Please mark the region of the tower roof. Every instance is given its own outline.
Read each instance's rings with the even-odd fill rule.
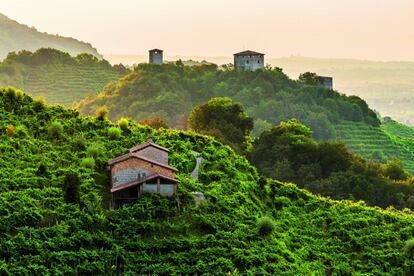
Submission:
[[[163,50],[155,48],[150,50],[148,51],[150,52],[163,52]]]
[[[246,50],[248,51],[244,51],[234,54],[236,56],[244,56],[259,55],[264,55],[266,54],[255,52],[256,51]]]

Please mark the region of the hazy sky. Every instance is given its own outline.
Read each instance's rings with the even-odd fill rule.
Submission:
[[[146,54],[148,49],[156,47],[164,49],[168,55],[201,55],[205,56],[230,55],[238,50],[249,49],[265,52],[270,57],[297,55],[316,57],[338,57],[385,60],[414,60],[414,0],[221,0],[80,0],[0,0],[0,12],[22,23],[35,27],[41,31],[73,37],[92,43],[103,54]]]

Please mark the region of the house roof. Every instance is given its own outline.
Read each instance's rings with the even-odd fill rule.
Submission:
[[[154,143],[153,143],[152,139],[148,139],[147,142],[144,143],[136,146],[128,150],[131,152],[135,152],[143,149],[147,147],[151,146],[166,152],[170,152],[169,151],[168,149],[158,145]]]
[[[259,55],[264,55],[266,54],[255,52],[256,51],[246,50],[248,51],[244,51],[234,54],[234,56],[244,56]]]
[[[177,179],[171,178],[161,174],[157,173],[155,174],[153,174],[144,179],[139,180],[116,187],[111,189],[111,193],[115,192],[129,188],[136,186],[155,179],[160,178],[167,180],[168,180],[174,183],[178,183],[179,182]]]
[[[150,52],[163,52],[163,50],[155,48],[150,50],[148,51]]]
[[[130,152],[121,156],[120,156],[108,161],[108,164],[110,167],[116,164],[117,163],[121,162],[130,158],[136,158],[153,164],[176,172],[179,171],[175,168],[170,166],[142,156],[140,156],[136,153],[134,152]]]

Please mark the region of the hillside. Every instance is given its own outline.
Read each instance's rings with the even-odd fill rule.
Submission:
[[[402,160],[407,170],[412,174],[414,173],[414,129],[394,121],[388,121],[381,124],[381,127],[373,127],[362,124],[348,123],[343,123],[336,126],[338,137],[345,141],[347,145],[357,153],[367,158],[383,162],[391,158],[396,157]]]
[[[48,103],[56,103],[70,106],[76,101],[80,100],[89,94],[100,92],[108,82],[117,80],[124,75],[127,71],[124,67],[116,66],[111,66],[106,60],[99,60],[94,56],[86,54],[80,54],[74,57],[66,53],[52,49],[40,49],[35,52],[23,51],[17,53],[13,52],[0,64],[0,85],[5,86],[12,86],[23,89],[34,96],[41,96],[45,98]]]
[[[198,104],[203,103],[214,97],[228,97],[244,105],[249,116],[255,118],[255,125],[254,134],[257,135],[274,125],[292,118],[298,118],[313,129],[315,137],[321,139],[335,138],[336,134],[333,125],[342,121],[360,122],[375,126],[379,125],[379,121],[374,113],[363,100],[357,97],[347,97],[336,92],[317,86],[307,85],[290,79],[277,68],[253,72],[236,72],[230,68],[218,68],[214,65],[186,66],[177,61],[177,64],[165,64],[161,66],[146,64],[141,64],[132,72],[117,83],[110,84],[98,95],[92,95],[79,103],[77,107],[84,114],[93,114],[98,106],[108,106],[110,118],[115,120],[123,116],[132,118],[138,121],[155,116],[163,116],[171,127],[186,128],[186,118],[189,112]]]
[[[102,59],[102,57],[92,45],[72,38],[64,37],[57,35],[53,35],[37,31],[34,27],[30,27],[26,25],[20,24],[4,15],[0,13],[0,59],[4,59],[9,52],[22,50],[35,51],[40,48],[53,48],[75,55],[82,53],[88,53]]]
[[[108,139],[108,128],[114,126],[110,122],[83,118],[76,112],[58,106],[47,107],[18,91],[9,89],[0,91],[0,179],[0,211],[2,218],[0,229],[0,274],[193,274],[210,273],[214,274],[237,273],[298,275],[313,272],[317,274],[364,274],[368,273],[398,275],[413,272],[414,260],[404,253],[404,242],[411,238],[414,230],[413,213],[409,211],[384,210],[346,201],[333,201],[315,196],[290,184],[260,180],[255,170],[244,158],[237,155],[230,149],[208,138],[190,133],[163,129],[155,130],[131,122],[120,138],[113,140]],[[107,160],[125,152],[130,147],[144,141],[150,132],[156,142],[170,149],[171,153],[170,163],[180,170],[178,196],[171,198],[147,195],[133,206],[117,210],[108,210],[108,179],[105,165]],[[62,180],[70,171],[81,175],[80,204],[65,203],[62,194]],[[188,171],[193,149],[201,152],[204,159],[199,180],[192,179]],[[264,216],[271,217],[273,221],[272,232],[266,237],[258,233],[257,219]],[[100,148],[95,154],[96,165],[92,168],[80,165],[92,146]],[[208,201],[196,209],[191,195],[193,191],[204,192]],[[16,126],[13,132],[10,125]]]

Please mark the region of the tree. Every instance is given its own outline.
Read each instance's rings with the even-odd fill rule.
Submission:
[[[168,127],[168,125],[166,121],[163,117],[159,116],[157,116],[150,118],[141,120],[139,123],[145,125],[149,126],[156,129],[164,128],[167,129]]]
[[[247,148],[253,127],[253,119],[247,116],[243,106],[241,104],[235,103],[229,98],[225,97],[226,98],[212,98],[205,104],[196,106],[189,116],[189,124],[191,129],[202,134],[213,136],[223,143],[229,145],[238,152],[242,152]]]
[[[79,176],[75,173],[67,173],[65,177],[63,184],[63,188],[64,198],[65,202],[68,203],[79,204],[80,202],[80,181]]]
[[[318,85],[319,81],[319,78],[317,74],[316,73],[306,72],[299,75],[299,81],[305,84],[312,85]]]

